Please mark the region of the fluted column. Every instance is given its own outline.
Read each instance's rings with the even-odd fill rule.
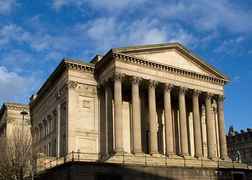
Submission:
[[[189,155],[188,144],[188,133],[187,124],[186,111],[185,94],[186,89],[182,87],[180,87],[179,92],[179,110],[180,126],[181,144],[181,155],[183,156],[187,156]]]
[[[140,79],[136,77],[133,77],[132,82],[132,113],[133,121],[132,119],[133,131],[133,153],[135,154],[142,153],[142,148],[141,131],[141,119],[140,104],[139,87],[139,83]]]
[[[122,110],[122,75],[120,74],[115,74],[114,81],[114,125],[115,131],[114,129],[115,135],[115,152],[118,153],[122,152],[124,151],[123,146],[123,127]]]
[[[173,131],[173,127],[171,107],[171,93],[172,85],[170,84],[165,84],[164,91],[164,109],[165,125],[165,129],[166,151],[166,155],[169,156],[175,154],[174,152]]]
[[[158,154],[158,139],[157,135],[158,127],[156,115],[156,101],[155,90],[156,82],[154,81],[150,81],[149,84],[148,91],[149,91],[148,95],[149,101],[149,126],[150,138],[149,136],[150,144],[150,154],[154,155],[157,154]]]
[[[224,97],[221,95],[219,95],[218,98],[218,116],[219,134],[220,150],[220,156],[222,160],[223,158],[223,160],[228,158],[227,151],[226,137],[225,133],[224,122]]]
[[[211,103],[212,95],[207,93],[205,102],[206,104],[206,112],[207,128],[207,136],[208,152],[208,158],[212,159],[216,158],[215,145],[215,130],[214,123],[213,112]]]
[[[193,118],[194,132],[194,136],[195,152],[195,156],[198,157],[202,157],[202,149],[201,128],[200,121],[199,104],[199,94],[200,92],[196,90],[194,90],[193,93]]]

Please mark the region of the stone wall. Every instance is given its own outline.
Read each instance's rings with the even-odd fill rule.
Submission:
[[[125,166],[113,164],[93,163],[70,162],[46,171],[36,176],[35,180],[93,180],[129,180],[127,179],[134,180],[193,180],[197,179],[206,180],[241,180],[245,179],[248,180],[252,179],[252,170],[227,169],[205,168],[192,168],[170,167],[154,167],[149,166],[149,167],[133,165],[134,166]]]

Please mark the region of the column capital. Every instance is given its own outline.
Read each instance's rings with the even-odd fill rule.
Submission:
[[[143,79],[141,78],[136,76],[132,76],[131,80],[132,78],[132,83],[135,84],[139,84],[139,82]]]
[[[206,98],[211,99],[214,95],[214,94],[207,92],[206,93]]]
[[[148,83],[149,83],[149,87],[156,87],[158,83],[157,81],[153,80],[149,80]]]
[[[164,88],[165,91],[171,91],[174,86],[173,85],[169,83],[165,83]]]
[[[201,93],[201,91],[196,89],[193,89],[193,96],[197,96],[198,97]]]
[[[225,96],[223,95],[218,95],[218,101],[224,101],[225,100]]]
[[[119,73],[118,72],[114,73],[114,77],[113,75],[114,80],[123,80],[121,79],[125,76],[124,75],[123,73]]]
[[[188,89],[188,88],[180,86],[179,89],[179,94],[185,94],[185,93]]]

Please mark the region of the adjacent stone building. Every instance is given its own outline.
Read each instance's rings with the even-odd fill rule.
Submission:
[[[249,168],[238,164],[234,164],[228,159],[226,140],[224,128],[224,85],[229,81],[227,77],[208,64],[178,43],[170,43],[168,44],[147,45],[121,48],[113,48],[103,56],[96,56],[88,63],[64,58],[37,93],[31,97],[30,105],[34,150],[35,154],[43,153],[51,158],[55,156],[55,161],[49,161],[50,167],[65,163],[54,172],[54,178],[65,179],[69,178],[104,179],[106,177],[87,170],[93,166],[97,168],[103,168],[109,179],[124,164],[127,170],[117,174],[121,177],[128,177],[137,179],[149,179],[153,176],[143,176],[146,172],[162,178],[176,177],[180,179],[194,179],[195,177],[209,179],[218,177],[224,173],[223,177],[232,177],[232,172],[228,170],[218,172],[222,168]],[[67,170],[63,171],[70,159],[71,162],[78,161],[87,161],[84,166],[76,165],[83,170],[78,171],[70,165]],[[113,163],[110,173],[106,165]],[[146,167],[156,166],[148,172]],[[175,171],[167,167],[177,167]],[[89,167],[87,163],[94,163]],[[66,176],[65,171],[71,173]],[[242,178],[245,172],[241,171]],[[116,174],[115,179],[120,179]],[[120,167],[116,167],[118,163]],[[137,171],[138,175],[134,175]]]
[[[13,131],[13,127],[18,126],[24,126],[24,128],[29,128],[30,130],[30,123],[29,106],[25,104],[11,103],[4,103],[1,108],[0,111],[0,137],[7,137],[11,136],[14,132]],[[27,112],[24,114],[20,113],[22,112]]]
[[[233,127],[232,126],[229,130],[227,137],[227,141],[228,153],[229,157],[234,161],[236,161],[249,164],[252,165],[252,129],[250,128],[247,129],[247,131],[242,130],[239,132],[235,131]]]

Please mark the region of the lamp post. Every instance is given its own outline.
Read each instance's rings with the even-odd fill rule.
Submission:
[[[25,110],[21,111],[20,113],[22,116],[22,132],[23,130],[24,122],[26,114],[27,116],[28,114],[29,113],[25,111]]]
[[[21,133],[23,134],[21,134],[23,137],[24,128],[24,124],[25,116],[28,115],[28,111],[27,113],[25,110],[21,111],[20,113],[22,116],[22,124],[21,127],[22,125]],[[22,168],[20,168],[21,174],[21,176],[23,176],[23,172],[24,173]],[[24,160],[22,157],[22,165]],[[22,177],[21,177],[22,179],[24,178]]]

